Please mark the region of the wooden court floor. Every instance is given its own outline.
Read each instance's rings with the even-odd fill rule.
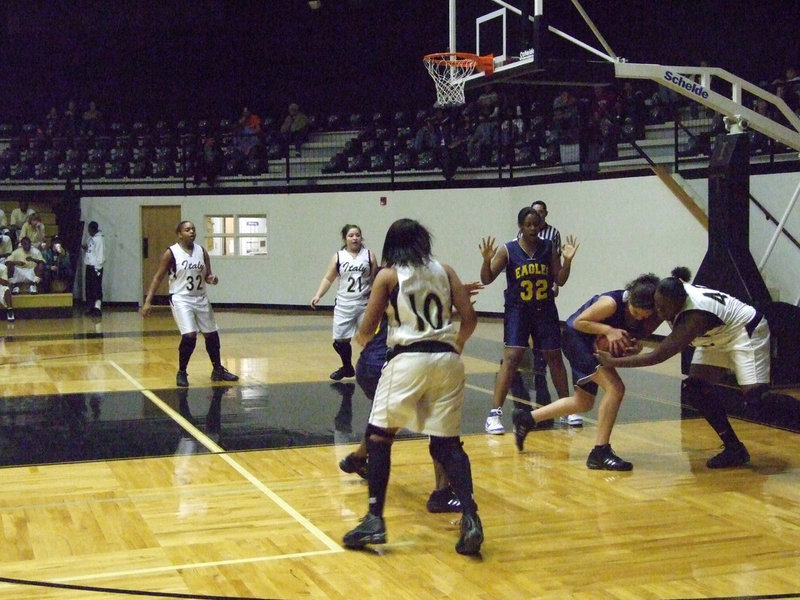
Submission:
[[[224,363],[242,378],[235,386],[210,385],[210,367],[201,340],[189,367],[190,389],[179,392],[174,385],[178,337],[170,314],[163,308],[145,322],[133,309],[117,309],[96,320],[81,316],[0,324],[0,599],[213,598],[358,599],[563,599],[800,598],[800,449],[796,430],[738,419],[733,424],[753,456],[747,468],[709,472],[704,461],[718,450],[718,440],[705,423],[680,406],[678,360],[650,369],[624,371],[628,392],[612,440],[616,452],[636,465],[631,473],[589,471],[584,462],[594,440],[594,411],[580,430],[563,425],[530,434],[522,454],[515,449],[507,402],[505,436],[486,436],[482,430],[502,345],[502,323],[484,318],[464,353],[468,376],[463,428],[486,538],[480,558],[455,554],[458,514],[428,514],[424,507],[434,482],[426,440],[408,434],[395,443],[386,514],[389,544],[358,552],[342,549],[341,538],[366,512],[366,485],[358,477],[341,472],[336,463],[354,447],[366,422],[370,404],[354,385],[331,385],[327,374],[337,366],[330,342],[331,314],[218,309]]]

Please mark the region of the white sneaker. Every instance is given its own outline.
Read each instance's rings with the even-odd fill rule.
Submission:
[[[583,425],[583,419],[581,415],[577,414],[569,414],[566,419],[568,425],[574,427],[579,427]]]
[[[14,286],[12,290],[12,294],[16,294],[15,295],[20,293],[20,289],[19,286]]]
[[[29,292],[30,294],[34,294],[38,293],[37,287],[35,284],[31,284],[29,288]]]
[[[8,309],[7,312],[7,321],[11,322],[15,321],[15,317],[14,313],[12,309]]]
[[[504,434],[504,427],[501,421],[502,413],[503,415],[502,409],[498,408],[494,409],[491,409],[488,413],[485,424],[485,429],[486,433],[494,435],[500,435]]]

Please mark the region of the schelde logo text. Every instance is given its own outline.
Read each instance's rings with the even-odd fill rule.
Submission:
[[[680,87],[697,96],[702,98],[707,99],[709,95],[708,91],[701,86],[701,85],[690,79],[685,79],[681,74],[674,74],[669,70],[665,72],[664,78],[668,81]]]

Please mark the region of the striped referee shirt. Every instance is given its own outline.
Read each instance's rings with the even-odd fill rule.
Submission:
[[[543,230],[539,232],[538,237],[542,239],[550,240],[553,244],[554,249],[559,257],[561,256],[561,239],[559,231],[553,226],[548,224]]]

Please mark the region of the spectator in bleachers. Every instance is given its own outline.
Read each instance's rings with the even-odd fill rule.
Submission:
[[[246,157],[250,157],[252,153],[256,152],[261,146],[262,121],[260,116],[250,111],[248,107],[244,107],[241,116],[236,125],[236,136],[234,139],[234,144],[242,153]]]
[[[43,256],[45,264],[45,271],[47,283],[46,287],[48,291],[56,293],[71,292],[74,278],[74,273],[69,252],[58,235],[53,237],[50,244],[43,252]]]
[[[87,110],[83,113],[82,120],[82,132],[89,135],[93,135],[98,132],[98,131],[101,126],[102,118],[102,114],[98,108],[95,101],[91,101]]]
[[[288,106],[288,113],[283,122],[280,128],[282,139],[288,151],[291,151],[291,146],[294,146],[294,156],[300,156],[301,152],[301,146],[307,141],[310,131],[310,123],[306,115],[300,111],[298,104],[293,103]]]
[[[491,118],[497,119],[500,113],[499,113],[501,106],[501,99],[499,95],[495,90],[492,84],[486,86],[475,102],[474,110],[479,114],[484,114]]]
[[[427,151],[435,151],[440,145],[442,141],[438,128],[438,124],[443,118],[443,113],[441,109],[437,109],[434,115],[427,117],[415,134],[414,145],[414,149],[418,154]]]
[[[12,210],[9,225],[12,229],[19,231],[26,222],[31,214],[35,213],[34,209],[29,207],[29,202],[26,200],[20,200],[18,207]]]
[[[514,156],[514,149],[518,143],[522,142],[525,138],[525,132],[524,119],[517,115],[517,109],[512,106],[508,106],[505,110],[504,117],[500,124],[499,132],[500,136],[500,142],[504,158],[506,163],[512,163]]]
[[[800,108],[800,77],[797,72],[796,68],[791,66],[786,68],[783,78],[778,78],[773,81],[773,85],[775,88],[775,94],[784,100],[790,109],[796,113]]]
[[[645,135],[646,115],[647,110],[646,108],[644,95],[638,87],[636,87],[632,81],[624,81],[622,89],[617,99],[617,113],[621,122],[630,122],[634,129],[636,139],[643,139]]]
[[[13,238],[10,231],[7,227],[3,227],[0,231],[0,262],[5,262],[5,259],[12,253],[14,246]]]
[[[46,247],[45,238],[45,226],[39,214],[35,212],[30,214],[27,220],[20,229],[19,238],[21,239],[25,237],[29,238],[33,246],[41,251]]]
[[[19,285],[23,283],[30,283],[29,291],[32,295],[38,292],[37,286],[40,282],[45,270],[43,257],[41,253],[37,248],[33,247],[29,238],[22,237],[19,245],[6,260],[5,264],[8,270],[10,276],[8,280],[13,287],[11,292],[17,295],[20,291]]]
[[[490,161],[492,150],[497,147],[498,137],[498,133],[495,121],[486,113],[481,113],[478,117],[474,131],[467,143],[467,148],[468,160],[473,163],[477,161],[479,164],[488,165]]]
[[[81,119],[76,106],[76,102],[74,100],[70,100],[64,112],[62,120],[62,134],[71,137],[77,135],[80,130]]]
[[[13,303],[7,267],[4,263],[0,263],[0,303],[6,310],[6,314],[8,322],[13,322],[15,319],[13,309]]]
[[[47,136],[52,137],[58,135],[61,127],[60,118],[56,107],[52,106],[45,117],[44,132]]]
[[[201,146],[196,160],[195,167],[194,182],[196,186],[205,181],[210,187],[214,186],[221,170],[222,155],[216,143],[214,135],[207,135],[201,139]]]
[[[552,107],[552,132],[558,139],[560,143],[574,143],[577,139],[578,135],[577,130],[579,126],[579,113],[577,103],[577,99],[570,90],[565,89],[553,100]]]
[[[8,226],[8,222],[7,217],[5,212],[1,207],[0,209],[0,227],[6,227]]]

